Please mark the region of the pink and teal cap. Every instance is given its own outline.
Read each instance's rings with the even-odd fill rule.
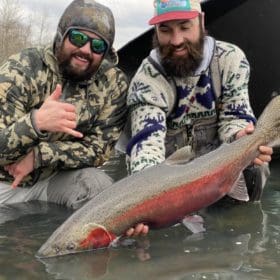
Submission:
[[[149,22],[150,25],[154,25],[166,21],[182,19],[182,20],[187,19],[191,19],[196,17],[201,13],[201,9],[200,0],[155,0],[154,3],[155,13],[154,11],[154,16]]]

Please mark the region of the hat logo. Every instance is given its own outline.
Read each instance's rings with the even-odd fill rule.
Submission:
[[[160,0],[160,8],[164,8],[181,7],[185,7],[187,3],[187,1],[185,0]]]
[[[189,0],[159,0],[158,3],[158,13],[160,14],[168,11],[177,10],[190,10],[190,5]]]

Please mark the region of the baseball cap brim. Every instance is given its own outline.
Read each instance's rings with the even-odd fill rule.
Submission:
[[[150,26],[151,25],[154,25],[162,22],[174,20],[178,20],[191,19],[196,17],[200,14],[199,13],[198,11],[186,11],[188,12],[182,11],[173,11],[175,12],[170,12],[163,14],[155,16],[148,22]]]

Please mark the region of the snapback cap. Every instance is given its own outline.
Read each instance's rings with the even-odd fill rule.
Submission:
[[[155,0],[154,3],[154,16],[149,22],[150,25],[154,25],[162,22],[179,19],[191,19],[196,17],[201,13],[201,9],[200,0]]]

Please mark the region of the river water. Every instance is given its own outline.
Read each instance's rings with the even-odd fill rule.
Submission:
[[[229,204],[219,203],[200,212],[205,221],[206,232],[198,234],[191,234],[183,225],[178,225],[165,229],[150,231],[147,237],[143,238],[125,240],[123,245],[117,248],[93,251],[56,258],[39,260],[34,256],[39,248],[51,234],[72,212],[58,205],[37,202],[16,205],[0,208],[0,280],[65,279],[69,280],[116,279],[188,279],[192,280],[201,279],[266,279],[280,279],[280,212],[279,208],[280,198],[280,160],[274,160],[271,165],[271,175],[267,184],[261,203]],[[124,159],[115,158],[103,169],[116,179],[124,176]]]

